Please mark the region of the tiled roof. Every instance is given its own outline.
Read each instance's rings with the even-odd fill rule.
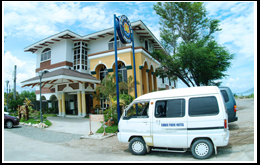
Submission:
[[[87,82],[87,79],[90,80],[93,80],[100,81],[91,75],[92,74],[82,73],[77,71],[64,68],[61,68],[45,74],[43,74],[42,79],[46,78],[53,77],[61,75],[71,76],[77,78],[82,78],[86,79]],[[20,83],[24,83],[35,80],[39,80],[39,76],[35,76],[37,77],[34,77],[30,79],[23,81]]]

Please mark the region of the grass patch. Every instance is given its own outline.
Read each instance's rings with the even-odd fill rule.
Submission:
[[[118,129],[118,125],[114,124],[114,125],[106,127],[105,130],[106,133],[116,133]],[[103,133],[104,131],[104,129],[102,125],[96,132],[97,133]]]
[[[48,120],[44,120],[46,121],[43,121],[48,127],[52,125],[52,123]]]
[[[55,114],[43,114],[43,117],[47,118],[48,117],[57,117],[57,115]]]
[[[30,118],[26,121],[23,120],[25,119],[21,119],[20,122],[23,122],[29,124],[27,123],[35,124],[39,124],[41,121],[40,117],[39,119]],[[43,123],[44,123],[48,126],[51,126],[52,124],[49,120],[45,119],[44,118]]]
[[[26,123],[37,124],[41,122],[37,119],[36,120],[32,118],[30,118],[26,121],[22,119],[19,121],[22,122]]]

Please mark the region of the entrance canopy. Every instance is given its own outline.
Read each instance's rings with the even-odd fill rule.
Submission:
[[[89,74],[83,73],[77,71],[64,68],[61,68],[45,74],[43,74],[41,82],[41,88],[43,88],[43,87],[51,89],[51,88],[55,88],[56,85],[71,84],[71,83],[85,84],[86,88],[84,88],[85,90],[88,86],[86,85],[92,86],[92,90],[94,90],[94,84],[99,84],[100,82],[100,80],[96,79],[96,78]],[[32,87],[40,85],[40,80],[39,76],[37,76],[30,79],[26,80],[20,83],[24,86],[21,87],[31,86]]]

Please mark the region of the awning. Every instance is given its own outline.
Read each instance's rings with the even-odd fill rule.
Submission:
[[[97,79],[91,75],[86,73],[79,72],[77,71],[64,68],[61,68],[45,74],[43,74],[41,82],[41,87],[47,87],[50,89],[54,87],[54,85],[59,85],[69,83],[79,83],[83,84],[85,81],[85,83],[94,84],[100,84],[100,80]],[[23,87],[30,86],[32,87],[40,85],[40,80],[39,76],[37,76],[32,78],[21,82],[22,86]]]

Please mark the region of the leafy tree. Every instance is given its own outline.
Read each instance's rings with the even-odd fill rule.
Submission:
[[[159,22],[162,27],[160,29],[160,35],[166,48],[169,53],[172,49],[174,54],[176,53],[176,49],[178,45],[177,41],[180,39],[186,43],[193,42],[197,40],[200,36],[201,30],[205,29],[208,25],[209,20],[206,16],[206,11],[205,7],[202,2],[167,2],[163,3],[159,2],[154,5],[154,9],[160,17],[160,22]]]
[[[183,68],[185,68],[189,74],[186,76],[189,78],[193,80],[193,81],[196,86],[205,85],[209,85],[212,81],[220,79],[228,75],[224,74],[224,73],[231,64],[230,60],[233,59],[233,54],[230,54],[226,48],[222,46],[219,45],[215,40],[211,40],[205,43],[204,41],[200,40],[195,43],[190,43],[186,44],[182,43],[178,48],[178,53],[175,55],[179,57],[179,58]]]
[[[112,75],[108,74],[102,81],[100,85],[96,87],[96,94],[94,94],[94,97],[98,99],[102,98],[106,98],[108,100],[109,104],[109,105],[113,105],[111,103],[112,97],[116,95],[116,82],[115,84],[114,79],[116,75],[114,74]]]
[[[30,91],[32,92],[25,90],[24,92],[23,90],[19,96],[22,100],[25,100],[26,97],[27,99],[32,101],[36,101],[36,95],[34,91]]]
[[[170,77],[173,75],[177,77],[189,87],[194,86],[206,85],[214,80],[227,76],[223,73],[230,65],[230,60],[233,59],[234,55],[229,53],[225,47],[219,45],[214,39],[213,34],[216,32],[221,30],[219,27],[219,20],[213,19],[208,19],[206,16],[206,10],[203,2],[167,2],[163,3],[159,2],[154,6],[154,9],[159,16],[160,14],[160,23],[162,26],[160,29],[160,35],[162,39],[162,42],[166,50],[173,55],[166,54],[161,51],[156,51],[152,53],[153,57],[161,62],[161,67],[157,69],[159,76]]]
[[[28,106],[34,105],[31,103],[32,101],[26,98],[25,97],[24,104]]]
[[[25,100],[27,99],[31,101],[35,101],[36,100],[36,96],[34,91],[22,91],[20,95],[17,91],[16,94],[16,100],[13,99],[13,95],[14,93],[12,92],[8,93],[8,97],[9,99],[8,103],[9,107],[8,108],[13,110],[17,110],[16,109],[18,105],[23,105],[24,101]],[[7,93],[4,93],[4,105],[7,105]]]
[[[135,87],[134,81],[132,76],[129,76],[127,80],[127,82],[121,82],[119,83],[119,87],[120,93],[124,94],[127,93],[128,93],[129,96],[131,92],[134,91]],[[137,85],[140,84],[138,81],[136,83]]]

